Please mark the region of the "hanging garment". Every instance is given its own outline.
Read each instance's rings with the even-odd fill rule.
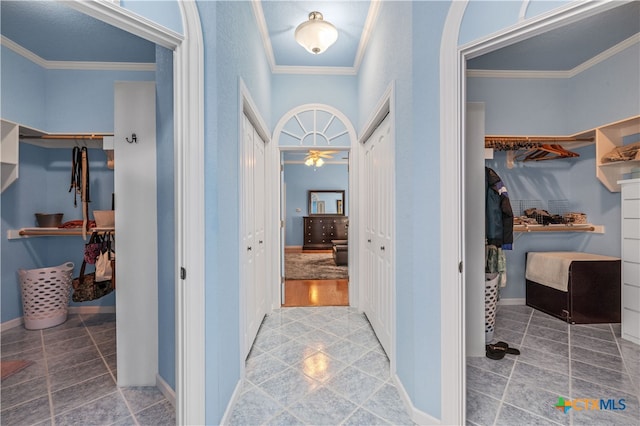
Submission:
[[[485,166],[486,202],[486,210],[485,214],[486,234],[487,244],[496,246],[506,250],[511,250],[513,242],[513,213],[509,199],[507,189],[501,179],[496,172]]]
[[[485,245],[485,258],[486,260],[485,273],[492,274],[498,274],[498,285],[501,287],[505,287],[507,282],[506,259],[504,251],[500,248],[493,245]]]

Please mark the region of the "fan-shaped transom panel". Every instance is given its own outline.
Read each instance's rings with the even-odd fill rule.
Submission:
[[[350,147],[351,141],[347,124],[336,114],[326,109],[319,107],[311,107],[311,108],[298,111],[291,114],[284,124],[280,133],[278,142],[279,146],[331,147]]]

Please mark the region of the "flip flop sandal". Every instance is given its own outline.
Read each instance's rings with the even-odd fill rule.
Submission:
[[[498,348],[503,349],[505,350],[507,354],[518,355],[520,355],[520,351],[518,349],[509,347],[508,343],[501,341],[500,341],[492,345],[497,349]]]
[[[495,360],[499,360],[504,358],[507,351],[501,348],[498,348],[493,345],[486,345],[486,356],[491,359]]]

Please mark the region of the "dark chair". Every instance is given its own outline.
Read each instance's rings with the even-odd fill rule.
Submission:
[[[334,261],[337,266],[344,266],[348,265],[348,240],[332,240],[333,248],[333,257]]]

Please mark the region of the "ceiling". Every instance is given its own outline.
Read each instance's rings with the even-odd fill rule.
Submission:
[[[0,34],[47,61],[131,62],[144,63],[155,63],[155,44],[147,41],[76,11],[57,1],[9,1],[1,0],[0,5]]]
[[[362,38],[363,30],[374,25],[379,2],[361,1],[306,1],[263,1],[253,4],[259,28],[267,38],[265,44],[271,47],[272,54],[267,53],[273,69],[279,72],[310,70],[331,73],[338,69],[357,71],[359,59],[367,40]],[[2,35],[48,61],[155,62],[155,48],[153,44],[75,11],[58,2],[46,1],[2,1],[0,29]],[[640,2],[634,1],[586,19],[484,55],[469,61],[469,69],[513,70],[569,70],[635,34],[640,33]],[[339,30],[338,42],[323,54],[311,55],[294,41],[293,34],[297,25],[308,19],[308,13],[314,9],[323,13],[325,20],[333,23]]]

